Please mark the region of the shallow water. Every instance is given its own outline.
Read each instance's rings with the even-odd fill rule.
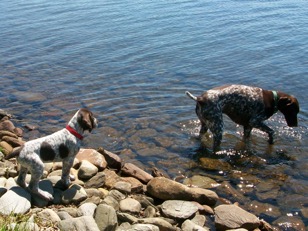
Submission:
[[[284,216],[298,217],[307,224],[308,190],[307,130],[308,108],[307,98],[308,30],[308,10],[306,2],[285,0],[271,1],[250,0],[246,1],[227,0],[223,1],[167,1],[159,2],[143,0],[137,1],[107,1],[89,2],[84,0],[70,1],[46,1],[42,0],[16,1],[0,1],[0,49],[1,107],[16,116],[16,122],[22,125],[27,123],[38,126],[38,130],[24,134],[28,140],[61,129],[79,107],[90,107],[100,120],[100,127],[85,139],[84,147],[101,147],[120,153],[122,158],[148,169],[155,166],[165,171],[172,177],[200,174],[210,176],[220,183],[225,183],[245,197],[236,197],[225,188],[218,193],[233,202],[239,201],[241,205],[270,222]],[[242,129],[225,117],[225,127],[221,153],[214,156],[208,150],[212,143],[210,134],[201,141],[197,138],[199,123],[194,111],[194,102],[183,94],[187,90],[197,95],[210,88],[228,83],[239,83],[283,91],[296,96],[300,103],[299,128],[288,128],[281,112],[275,115],[266,122],[276,131],[277,136],[275,145],[268,146],[266,135],[254,129],[249,145],[241,141]],[[209,169],[208,160],[220,160]]]

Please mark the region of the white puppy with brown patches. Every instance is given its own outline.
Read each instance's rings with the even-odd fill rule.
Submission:
[[[5,159],[16,157],[20,167],[19,175],[16,182],[22,187],[26,188],[27,186],[25,180],[27,172],[30,171],[31,175],[31,179],[28,188],[31,192],[38,195],[44,199],[49,200],[53,200],[53,195],[43,190],[39,189],[39,181],[43,174],[44,166],[44,162],[63,161],[62,176],[62,181],[67,187],[70,183],[70,178],[69,174],[75,158],[80,149],[81,140],[83,139],[83,133],[87,130],[90,132],[97,127],[97,119],[94,117],[92,112],[84,108],[77,111],[65,128],[50,135],[26,142],[23,146],[15,150],[10,154],[5,157]]]

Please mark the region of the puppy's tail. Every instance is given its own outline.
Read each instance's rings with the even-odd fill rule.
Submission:
[[[192,94],[188,91],[185,92],[187,96],[196,101],[197,101],[197,97]]]
[[[4,159],[8,160],[12,158],[14,158],[18,156],[19,156],[20,153],[23,147],[22,145],[21,147],[19,147],[13,150],[10,154],[6,155]]]

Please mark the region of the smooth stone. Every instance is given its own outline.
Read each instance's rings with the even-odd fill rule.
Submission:
[[[1,208],[0,213],[4,215],[8,215],[12,213],[17,214],[24,214],[28,212],[30,210],[31,206],[31,196],[29,192],[28,192],[24,189],[18,186],[15,186],[11,188],[0,198],[0,202]]]
[[[182,231],[193,231],[191,230],[196,231],[210,231],[210,229],[206,228],[203,227],[196,224],[193,221],[189,220],[185,220],[187,221],[183,222],[182,227],[181,225]]]
[[[206,189],[213,188],[217,187],[219,184],[214,180],[208,177],[199,175],[194,175],[193,177],[185,179],[183,183],[183,184],[188,186],[191,187],[197,187]]]
[[[215,223],[217,230],[235,229],[240,228],[245,228],[249,230],[253,230],[259,227],[261,223],[259,219],[254,215],[250,213],[235,205],[220,205],[214,208],[215,215]]]
[[[168,222],[162,218],[156,217],[158,218],[149,218],[139,219],[138,222],[144,224],[151,224],[156,226],[160,228],[158,229],[161,231],[172,231],[177,229],[175,228]]]
[[[51,209],[49,209],[47,208],[38,213],[37,214],[36,216],[44,226],[48,226],[51,227],[55,225],[59,222],[61,221],[61,220],[57,213]]]
[[[80,213],[81,214],[83,215],[81,216],[94,216],[95,211],[97,207],[97,205],[93,203],[85,203],[81,205],[78,209]]]
[[[63,204],[67,204],[66,205],[71,203],[76,204],[78,204],[86,199],[87,199],[87,194],[83,187],[82,187],[79,185],[73,184],[70,188],[63,192],[62,199]]]
[[[80,167],[78,171],[78,178],[82,180],[87,180],[91,178],[98,173],[98,168],[87,160],[82,160],[81,163]]]
[[[127,198],[125,199],[120,201],[119,205],[120,207],[120,211],[122,212],[139,213],[141,210],[141,204],[136,200],[132,198]]]
[[[74,218],[60,221],[58,225],[61,231],[100,231],[93,217],[91,216],[84,216],[80,217]]]
[[[95,221],[100,230],[115,230],[118,225],[118,220],[116,212],[114,208],[108,205],[104,204],[101,204],[97,206],[97,207],[95,215]]]
[[[162,213],[166,216],[170,218],[179,219],[187,219],[191,217],[198,211],[198,207],[195,203],[190,201],[174,200],[167,200],[161,205]]]
[[[102,170],[106,168],[107,167],[107,163],[103,155],[97,151],[93,149],[80,149],[80,150],[76,156],[76,159],[80,160],[78,161],[86,160],[93,164],[94,165],[100,170]]]
[[[97,174],[88,181],[85,184],[85,188],[100,188],[104,186],[106,178],[105,180],[105,173],[103,172],[98,172]]]

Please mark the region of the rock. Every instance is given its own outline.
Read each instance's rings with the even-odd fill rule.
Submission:
[[[132,185],[130,183],[122,181],[118,181],[120,182],[116,182],[114,185],[114,189],[115,189],[121,192],[126,194],[130,194],[131,193],[131,189]]]
[[[84,200],[87,199],[87,194],[85,190],[79,185],[75,185],[75,184],[70,187],[70,188],[63,192],[62,199],[63,204],[69,204],[73,203],[74,204],[78,204]]]
[[[0,198],[0,202],[1,208],[0,213],[4,215],[8,215],[12,213],[17,214],[24,214],[28,212],[30,210],[31,206],[31,196],[29,192],[28,192],[24,189],[18,186],[15,186],[11,188]]]
[[[131,184],[131,193],[139,193],[143,192],[143,185],[138,179],[131,177],[121,177],[121,180],[127,182]]]
[[[114,208],[108,205],[102,204],[101,204],[97,206],[95,217],[95,221],[97,224],[100,230],[109,230],[111,231],[116,230],[117,225],[118,227],[118,222],[117,215]]]
[[[227,162],[223,161],[224,160],[209,158],[203,157],[199,159],[201,166],[206,169],[210,170],[227,171],[231,170],[233,169],[231,165]]]
[[[76,157],[79,161],[86,160],[93,164],[94,165],[100,170],[102,170],[106,168],[107,167],[107,163],[103,155],[96,151],[97,150],[91,149],[80,149],[80,150],[76,156]]]
[[[191,201],[189,200],[195,201],[201,204],[214,205],[218,199],[218,197],[216,193],[210,190],[198,188],[190,188],[182,184],[166,178],[162,177],[156,177],[151,180],[147,185],[147,192],[151,195],[157,198],[165,200],[186,200]]]
[[[217,206],[214,210],[215,214],[215,223],[217,230],[235,229],[240,228],[244,228],[249,230],[253,230],[259,227],[261,223],[259,219],[254,215],[246,211],[235,205],[219,205],[221,206]]]
[[[126,230],[129,231],[161,231],[158,229],[160,228],[154,225],[148,224],[134,224],[136,225],[132,225],[130,229]]]
[[[11,145],[4,141],[1,141],[0,143],[0,147],[3,149],[1,150],[5,156],[9,154],[13,151],[13,147]]]
[[[87,180],[91,178],[98,173],[98,168],[94,165],[88,161],[86,160],[82,160],[81,163],[80,167],[78,171],[78,178],[82,180]]]
[[[114,169],[116,169],[118,171],[120,170],[122,166],[122,162],[121,158],[117,155],[109,151],[102,149],[104,148],[99,148],[97,151],[102,154],[107,162],[108,167]]]
[[[12,133],[14,133],[15,126],[14,125],[10,120],[5,120],[1,122],[0,123],[0,130],[3,130],[8,131]]]
[[[199,175],[194,175],[194,176],[190,178],[186,178],[183,183],[183,184],[188,186],[191,187],[195,187],[202,188],[206,189],[213,188],[217,187],[219,184],[214,180],[208,177]]]
[[[142,182],[144,183],[148,183],[152,178],[153,180],[153,176],[152,176],[148,173],[141,169],[135,165],[130,163],[125,163],[123,167],[122,168],[122,172],[124,175],[131,176],[136,178]]]
[[[5,141],[6,142],[14,148],[21,146],[26,142],[21,140],[20,140],[13,137],[8,136],[4,136],[3,138],[2,136],[2,141]]]
[[[11,189],[13,187],[18,187],[18,186],[15,180],[11,177],[7,179],[5,186],[7,189]]]
[[[40,208],[42,208],[48,205],[49,201],[43,199],[37,195],[32,193],[31,192],[32,200],[32,205],[36,206]],[[44,191],[46,191],[52,195],[54,194],[54,192],[52,184],[50,181],[45,179],[39,182],[39,188]]]
[[[186,220],[185,223],[184,221],[181,227],[183,231],[193,231],[191,230],[198,231],[208,231],[211,229],[205,228],[196,224],[190,220]]]
[[[192,217],[198,210],[198,206],[194,203],[189,201],[175,200],[167,200],[161,205],[162,213],[166,216],[170,218],[179,219],[186,219]]]
[[[138,214],[141,210],[141,204],[136,200],[131,198],[127,198],[125,199],[120,201],[119,205],[120,207],[120,211],[122,212],[126,212]]]
[[[137,221],[139,220],[135,217],[127,213],[125,213],[117,212],[117,216],[119,220],[119,221],[123,222],[127,222],[131,223],[131,224],[139,222]]]
[[[112,207],[116,210],[119,210],[119,203],[115,198],[111,196],[107,196],[103,201],[108,205]]]
[[[7,191],[7,189],[3,187],[0,187],[0,197],[6,193]]]
[[[121,177],[117,175],[114,171],[107,169],[106,168],[103,172],[105,175],[105,181],[104,188],[105,186],[108,190],[109,189],[113,188],[115,184],[119,181],[121,181]]]
[[[81,217],[63,220],[59,222],[58,226],[61,231],[100,231],[93,217],[89,216],[83,216]]]
[[[280,229],[278,230],[295,231],[304,231],[306,230],[304,222],[298,217],[293,216],[283,216],[278,219],[274,221],[273,220],[273,225],[275,225],[279,227]]]
[[[88,181],[85,184],[85,188],[99,188],[104,186],[106,178],[105,180],[105,173],[103,172],[98,172],[97,174]]]
[[[97,205],[93,203],[85,203],[83,204],[78,208],[79,212],[82,216],[92,216],[93,218],[96,209],[97,207]]]
[[[73,219],[72,218],[72,217],[73,216],[69,215],[70,214],[64,211],[61,211],[57,213],[57,214],[61,220]]]
[[[6,136],[11,137],[17,139],[18,139],[18,137],[15,133],[8,131],[4,130],[0,130],[0,139],[1,139]]]
[[[126,196],[124,194],[117,190],[113,189],[114,190],[110,190],[108,196],[110,196],[117,200],[117,201],[121,201],[121,200],[125,199]]]
[[[37,218],[39,219],[40,223],[44,225],[45,226],[52,227],[57,224],[57,223],[61,221],[60,217],[57,214],[57,213],[52,210],[47,208],[43,210],[37,214]]]
[[[155,208],[151,206],[147,206],[145,210],[144,211],[144,217],[148,218],[152,218],[155,217],[156,213],[156,209]]]
[[[162,218],[143,218],[145,219],[140,219],[139,218],[138,223],[146,224],[150,224],[154,225],[158,227],[160,231],[172,231],[177,229],[175,228],[168,222]]]

